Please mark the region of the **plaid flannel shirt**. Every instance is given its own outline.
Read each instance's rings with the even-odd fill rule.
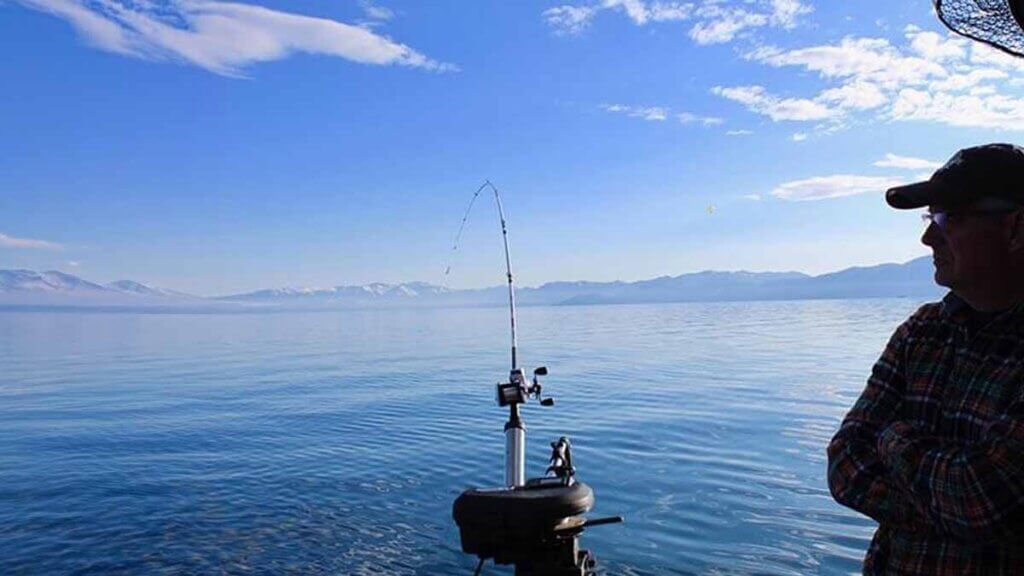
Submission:
[[[925,305],[897,329],[872,371],[866,387],[828,447],[828,481],[833,496],[840,503],[875,519],[880,525],[870,545],[864,565],[864,574],[1024,575],[1024,302],[994,317],[983,319],[952,293],[940,303]]]

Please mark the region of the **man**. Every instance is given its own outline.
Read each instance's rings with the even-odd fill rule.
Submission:
[[[936,283],[951,289],[942,302],[924,305],[897,329],[871,373],[867,386],[828,447],[828,482],[835,500],[876,520],[879,525],[864,562],[864,574],[1024,575],[1024,149],[1006,144],[993,144],[960,151],[928,181],[888,190],[886,202],[898,209],[929,207],[923,242],[933,250]]]

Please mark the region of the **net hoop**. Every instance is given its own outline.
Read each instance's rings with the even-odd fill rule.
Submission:
[[[960,35],[986,44],[1013,56],[1024,57],[1024,0],[934,0],[935,9],[939,18],[947,28]]]

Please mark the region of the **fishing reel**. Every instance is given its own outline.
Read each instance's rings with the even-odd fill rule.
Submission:
[[[539,400],[542,406],[549,407],[554,405],[554,400],[550,398],[541,398],[543,388],[539,380],[539,376],[546,376],[548,372],[547,368],[543,366],[535,369],[533,373],[532,384],[528,385],[525,374],[524,369],[515,369],[510,372],[509,382],[497,384],[497,403],[502,407],[526,403],[531,397]]]

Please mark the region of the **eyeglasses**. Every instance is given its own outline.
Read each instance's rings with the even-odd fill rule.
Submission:
[[[970,215],[1004,216],[1016,212],[1019,208],[1011,209],[981,210],[945,211],[932,211],[922,214],[921,218],[925,225],[930,226],[933,222],[941,231],[946,231],[951,220],[956,221]]]

